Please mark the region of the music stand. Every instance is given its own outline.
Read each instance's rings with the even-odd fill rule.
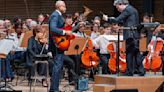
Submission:
[[[77,55],[81,54],[82,50],[83,51],[88,39],[86,38],[76,38],[72,40],[69,47],[67,51],[65,51],[65,55]]]
[[[68,49],[68,51],[65,51],[65,55],[75,55],[76,57],[76,61],[78,61],[80,60],[79,56],[82,52],[83,51],[85,46],[86,46],[87,42],[88,39],[86,38],[77,38],[79,37],[76,38],[72,40],[70,45]],[[78,71],[80,67],[76,67],[75,70],[76,68],[76,73],[78,73],[80,72]],[[81,63],[77,62],[76,62],[78,66],[80,64]],[[79,75],[80,74],[78,74],[78,75]]]

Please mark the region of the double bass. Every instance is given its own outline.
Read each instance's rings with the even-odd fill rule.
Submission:
[[[107,49],[110,54],[110,58],[109,61],[108,66],[111,72],[112,73],[116,73],[116,67],[117,69],[116,62],[116,52],[114,50],[114,43],[110,43],[109,45],[108,43]],[[120,72],[123,72],[123,74],[126,70],[126,57],[125,53],[124,53],[122,48],[120,48],[120,52],[118,53],[120,53],[119,60],[119,68]]]
[[[88,40],[87,45],[84,50],[81,58],[82,62],[82,64],[83,64],[85,68],[97,67],[97,65],[99,64],[99,60],[98,62],[99,58],[96,53],[96,52],[93,51],[93,47],[92,42],[91,40]]]

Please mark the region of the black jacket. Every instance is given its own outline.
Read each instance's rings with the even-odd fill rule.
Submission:
[[[33,66],[33,63],[35,56],[40,54],[42,50],[43,46],[43,44],[41,44],[37,41],[35,39],[33,35],[30,39],[29,37],[28,44],[26,55],[26,62],[28,66]],[[49,51],[44,48],[42,55],[43,54],[47,54],[48,52]]]
[[[139,18],[137,10],[133,7],[134,6],[129,5],[125,8],[126,9],[122,11],[124,12],[120,12],[122,13],[117,17],[114,19],[110,19],[109,17],[108,22],[114,21],[121,22],[122,22],[124,27],[137,27],[139,24]],[[124,38],[124,40],[128,39],[129,38],[139,38],[140,34],[139,35],[139,31],[124,30],[123,34]]]

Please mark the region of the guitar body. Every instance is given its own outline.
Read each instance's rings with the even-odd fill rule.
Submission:
[[[70,41],[76,37],[73,35],[55,35],[54,34],[53,39],[55,43],[54,43],[57,47],[59,49],[63,51],[69,50],[68,49],[70,45]],[[65,26],[64,26],[63,30],[69,31],[72,30],[72,26],[71,25],[67,25]]]
[[[73,35],[69,36],[54,36],[53,38],[55,42],[55,44],[60,50],[64,51],[68,50],[68,49],[70,45],[70,40],[74,39],[76,37]]]

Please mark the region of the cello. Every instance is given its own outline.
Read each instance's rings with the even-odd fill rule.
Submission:
[[[114,50],[114,43],[110,43],[109,45],[108,43],[107,49],[110,54],[110,58],[109,61],[108,66],[111,72],[112,73],[116,73],[116,66],[117,68],[116,63],[116,52]],[[120,52],[118,53],[120,53],[119,60],[119,68],[120,72],[124,73],[126,70],[126,57],[125,53],[124,53],[122,48],[120,48]]]
[[[93,51],[93,47],[92,42],[91,40],[88,40],[87,45],[85,48],[81,58],[82,62],[82,63],[86,69],[87,68],[97,67],[98,63],[99,65],[98,59],[99,61],[99,58],[96,53],[96,52]]]
[[[163,40],[157,37],[158,33],[154,36],[153,36],[148,46],[148,51],[149,51],[148,55],[144,58],[143,63],[144,67],[147,71],[152,70],[154,72],[155,72],[159,71],[162,65],[162,59],[160,53],[163,49]]]

